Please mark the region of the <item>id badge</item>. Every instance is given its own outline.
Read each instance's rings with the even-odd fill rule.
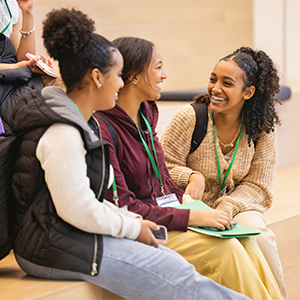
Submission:
[[[171,193],[173,194],[166,195],[156,198],[156,200],[157,204],[161,207],[175,207],[179,205],[180,205],[180,203],[175,193]]]

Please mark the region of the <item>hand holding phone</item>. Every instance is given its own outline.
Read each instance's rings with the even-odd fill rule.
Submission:
[[[36,66],[40,69],[45,73],[50,76],[56,78],[60,77],[59,76],[54,70],[41,60],[39,60],[36,62]],[[32,54],[28,53],[26,53],[26,57],[29,59],[35,58],[36,56]]]
[[[166,227],[162,225],[157,225],[159,226],[159,230],[155,230],[151,228],[150,229],[155,237],[159,243],[166,243],[168,238],[167,231]]]

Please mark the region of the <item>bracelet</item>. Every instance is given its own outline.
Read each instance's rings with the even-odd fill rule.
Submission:
[[[32,30],[28,31],[24,31],[20,29],[19,31],[20,31],[22,37],[24,38],[28,35],[32,33],[35,29],[35,26]]]

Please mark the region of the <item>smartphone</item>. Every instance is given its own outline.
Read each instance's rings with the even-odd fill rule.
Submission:
[[[157,225],[159,226],[159,230],[154,230],[150,228],[153,234],[160,244],[161,243],[166,243],[168,238],[167,231],[166,227],[161,225]]]
[[[36,66],[39,68],[48,75],[55,78],[58,78],[59,76],[56,72],[45,63],[41,60],[39,60],[36,62]],[[35,57],[35,55],[28,53],[26,53],[26,57],[29,59],[31,59]]]

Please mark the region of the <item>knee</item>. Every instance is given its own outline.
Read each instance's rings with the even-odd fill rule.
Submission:
[[[247,253],[245,249],[238,239],[234,238],[229,239],[223,240],[222,241],[220,245],[220,246],[222,249],[222,254],[220,255],[224,255],[224,259],[230,257],[230,256],[235,259],[240,258],[244,259],[247,257]],[[251,243],[251,241],[248,242]]]

